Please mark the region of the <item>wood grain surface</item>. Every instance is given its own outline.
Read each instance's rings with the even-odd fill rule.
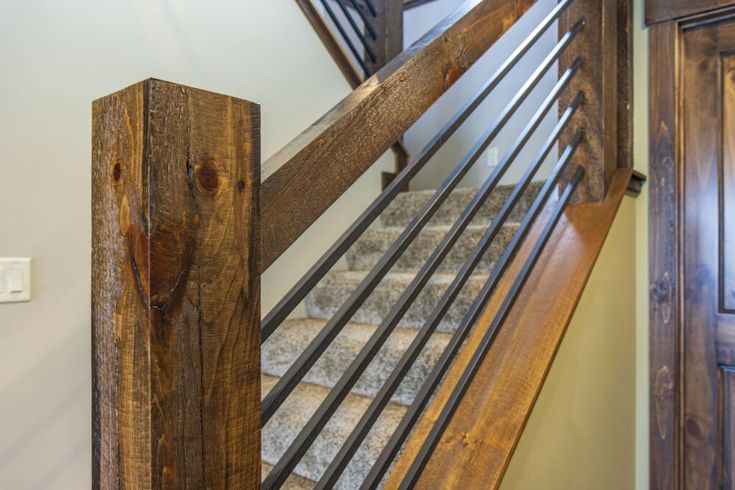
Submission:
[[[258,255],[259,107],[249,102],[157,80],[148,80],[96,101],[93,106],[93,257],[92,261],[93,395],[93,488],[230,488],[237,489],[260,488],[259,411],[260,288]]]

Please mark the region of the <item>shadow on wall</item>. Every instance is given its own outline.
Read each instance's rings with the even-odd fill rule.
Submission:
[[[78,340],[89,336],[89,325],[84,324],[58,344],[39,362],[25,371],[19,373],[2,392],[2,402],[0,406],[0,420],[15,421],[3,426],[3,444],[0,448],[0,482],[11,484],[15,490],[61,488],[66,480],[71,486],[63,488],[78,488],[81,476],[77,474],[80,460],[89,464],[90,456],[89,432],[77,430],[88,425],[91,407],[88,362],[79,363],[90,358],[89,344]],[[39,453],[47,453],[52,449],[58,451],[51,466],[47,466],[35,456]],[[29,467],[28,461],[38,461],[38,467]],[[71,467],[75,474],[64,477]],[[90,476],[86,475],[88,486],[92,486]]]

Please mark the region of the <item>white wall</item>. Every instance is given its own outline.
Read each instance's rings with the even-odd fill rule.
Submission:
[[[347,94],[350,89],[293,0],[4,0],[0,0],[0,230],[0,256],[29,256],[34,258],[34,298],[28,304],[0,304],[0,487],[10,489],[73,489],[90,487],[90,155],[91,101],[142,79],[152,76],[256,101],[262,105],[263,158],[267,158]],[[275,284],[273,271],[264,278],[264,311],[327,242],[354,213],[351,205],[360,206],[377,193],[379,167],[356,185],[358,191],[341,202],[340,219],[314,232],[280,262],[283,283]]]

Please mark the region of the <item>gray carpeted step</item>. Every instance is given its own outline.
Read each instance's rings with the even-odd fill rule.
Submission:
[[[313,481],[295,474],[291,474],[283,485],[280,490],[310,490],[314,488],[316,483]],[[272,469],[272,465],[266,463],[262,463],[261,470],[262,481]]]
[[[375,227],[367,230],[346,254],[348,265],[351,270],[369,270],[377,263],[399,236],[403,229],[399,227]],[[403,271],[414,271],[419,269],[429,257],[450,230],[450,226],[435,226],[424,228],[402,255],[392,270]],[[479,224],[467,228],[442,262],[439,268],[439,272],[451,272],[456,273],[462,266],[488,227]],[[508,223],[503,226],[478,266],[477,271],[490,272],[493,267],[518,228],[518,223]]]
[[[355,289],[367,273],[362,271],[335,271],[329,273],[313,290],[307,297],[305,303],[310,317],[329,319]],[[409,285],[416,273],[391,272],[387,274],[353,317],[352,321],[358,323],[379,324]],[[422,291],[407,311],[399,325],[408,328],[420,328],[451,282],[454,276],[450,274],[435,274],[424,287]],[[439,331],[451,331],[456,328],[466,312],[479,293],[487,278],[485,274],[475,274],[469,279],[439,325]]]
[[[426,190],[400,193],[382,213],[380,219],[384,226],[393,227],[403,227],[411,221],[436,191],[434,190]],[[458,217],[475,195],[478,190],[473,188],[462,188],[454,190],[430,221],[431,226],[451,225]],[[512,191],[514,186],[504,185],[495,189],[481,209],[474,221],[477,224],[487,224],[496,214]],[[510,221],[520,221],[544,182],[533,182],[523,194],[510,217]]]
[[[319,319],[307,318],[290,320],[281,325],[262,347],[262,372],[269,375],[282,376],[288,368],[309,343],[322,329],[327,321]],[[327,387],[333,387],[376,330],[374,325],[349,323],[306,375],[303,381]],[[397,328],[393,333],[353,389],[355,393],[368,396],[375,396],[392,370],[415,336],[417,330]],[[450,336],[444,333],[435,333],[424,348],[420,356],[409,371],[393,397],[394,402],[406,405],[411,403],[416,393],[448,343]]]
[[[323,387],[306,383],[300,383],[262,431],[262,437],[264,472],[269,471],[268,465],[275,464],[326,396],[329,390]],[[294,472],[299,478],[293,479],[294,484],[309,485],[308,480],[317,481],[333,459],[348,436],[370,403],[370,398],[351,394],[345,400],[296,467]],[[405,407],[391,403],[385,409],[366,439],[349,464],[335,488],[342,489],[357,489],[405,412]],[[265,375],[262,378],[263,396],[273,387],[278,378]],[[299,489],[304,487],[294,486]]]

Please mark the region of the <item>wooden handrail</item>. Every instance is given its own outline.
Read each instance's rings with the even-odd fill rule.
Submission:
[[[607,236],[632,176],[632,169],[621,169],[616,172],[605,200],[600,203],[585,203],[569,208],[558,225],[534,271],[499,332],[495,341],[420,477],[417,488],[498,488],[548,372]],[[531,233],[503,279],[430,404],[420,419],[386,482],[385,489],[394,489],[398,487],[485,332],[494,318],[546,221],[543,217]]]
[[[324,21],[322,17],[314,6],[312,0],[295,0],[301,9],[346,80],[350,85],[352,89],[359,87],[363,82],[363,77],[357,70],[347,54]],[[409,154],[403,142],[399,139],[392,144],[391,149],[395,156],[397,170],[402,169],[408,160]],[[389,179],[393,174],[386,174],[384,178]],[[400,38],[402,39],[402,33],[399,33]]]
[[[467,2],[368,80],[289,144],[263,164],[268,167],[278,169],[261,185],[262,226],[261,245],[262,270],[266,269],[361,175],[467,70],[534,4],[536,0],[482,0],[477,2]]]

